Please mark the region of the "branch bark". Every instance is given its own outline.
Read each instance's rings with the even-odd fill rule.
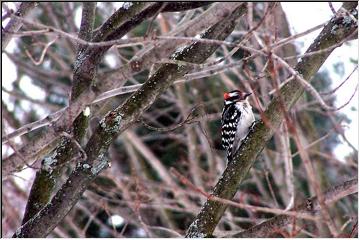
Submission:
[[[192,9],[204,6],[206,6],[212,3],[212,2],[201,1],[198,2],[171,2],[167,3],[167,4],[162,11],[163,12],[172,12],[183,11]]]
[[[283,120],[284,108],[287,112],[295,103],[304,91],[303,85],[295,78],[284,85],[280,90],[280,95],[273,99],[264,113],[265,118],[254,126],[254,131],[250,133],[234,156],[234,160],[230,162],[214,188],[213,195],[220,198],[231,199],[235,194],[239,185],[243,180],[268,141],[272,136]],[[351,17],[340,17],[334,16],[326,25],[318,36],[305,53],[308,53],[328,48],[337,44],[353,34],[357,29],[357,23],[354,22]],[[227,205],[217,202],[208,199],[195,219],[188,229],[185,237],[205,237],[211,235],[226,209]],[[319,69],[334,49],[327,51],[323,51],[318,54],[304,57],[296,66],[296,70],[302,77],[308,81]],[[356,2],[345,2],[342,7],[357,17]]]
[[[20,149],[16,153],[5,159],[3,161],[2,173],[10,173],[22,167],[24,163],[21,156],[26,156],[26,159],[31,160],[35,160],[40,159],[50,152],[54,147],[52,146],[59,146],[60,142],[59,137],[59,133],[69,128],[74,120],[85,107],[89,103],[96,98],[96,90],[93,85],[96,74],[98,64],[110,46],[94,48],[88,46],[84,51],[79,52],[78,56],[74,64],[74,82],[79,82],[77,87],[72,92],[72,96],[76,96],[76,102],[73,98],[68,108],[66,108],[65,114],[59,116],[59,117],[54,123],[54,128],[48,128],[48,131],[40,136],[34,141]],[[112,33],[116,32],[116,37],[121,37],[129,31],[145,20],[143,12],[148,12],[150,11],[145,7],[150,5],[148,4],[136,4],[127,9],[126,15],[128,18],[119,15],[119,10],[111,16],[117,15],[120,19],[116,21],[112,18],[117,24],[117,25],[112,24]],[[96,39],[99,41],[106,40],[101,37],[103,35],[107,37],[107,40],[111,40],[108,36],[110,34],[109,29],[105,32],[96,34]],[[110,25],[105,22],[104,25]]]
[[[41,169],[37,171],[29,196],[22,222],[23,225],[30,219],[48,203],[57,183],[58,183],[62,170],[67,162],[77,150],[79,150],[74,141],[80,142],[85,134],[88,123],[88,117],[81,113],[75,120],[73,125],[74,133],[73,132],[74,139],[72,140],[62,137],[60,145],[57,146],[52,153],[43,159]],[[87,2],[83,4],[82,18],[78,37],[87,41],[91,40],[93,28],[94,27],[96,3],[92,2],[88,4]],[[73,84],[73,92],[81,92],[75,90],[81,87],[81,77],[77,77]],[[79,56],[85,47],[79,44],[77,54]],[[72,99],[76,99],[77,95],[71,94]],[[84,84],[92,84],[88,83],[84,82]]]
[[[12,18],[2,31],[2,50],[3,52],[10,41],[13,35],[10,33],[16,32],[20,29],[22,25],[22,21],[21,21],[16,18]],[[22,2],[19,7],[20,8],[16,11],[15,15],[21,17],[26,17],[30,12],[33,8],[35,8],[38,3],[36,2]]]
[[[26,159],[32,162],[40,159],[48,153],[60,142],[57,138],[58,134],[51,128],[47,127],[46,134],[42,134],[37,140],[18,150],[18,152],[3,160],[2,173],[3,177],[20,169],[24,165],[23,158],[18,155],[26,156]],[[93,41],[108,41],[120,38],[147,18],[153,16],[162,5],[159,3],[152,3],[152,5],[147,4],[145,10],[143,5],[137,4],[127,11],[128,18],[122,18],[126,20],[120,27],[109,23],[104,23],[103,26],[110,26],[115,30],[111,33],[102,29],[106,28],[105,27],[93,32],[94,37]],[[82,87],[81,94],[64,110],[56,113],[43,120],[46,124],[52,122],[56,129],[66,129],[67,123],[72,123],[82,110],[98,96],[103,90],[101,86],[97,87],[87,85]],[[95,77],[97,63],[101,60],[103,55],[112,45],[108,45],[104,47],[94,47],[88,46],[87,50],[84,50],[75,63],[74,77],[82,75],[82,79],[88,79],[88,82],[92,82]],[[162,11],[173,9],[180,10],[180,4],[170,5]],[[114,15],[121,16],[119,9]],[[112,84],[104,84],[100,83],[102,86],[107,87]],[[76,90],[73,94],[77,95],[79,94]],[[192,8],[198,6],[193,3]],[[226,10],[223,16],[229,13]],[[148,57],[150,59],[155,51]],[[87,56],[84,60],[82,56]],[[191,5],[184,4],[189,7]],[[143,65],[141,69],[147,65]],[[133,73],[137,71],[129,71]],[[104,35],[107,38],[103,39]],[[133,69],[128,67],[129,70]],[[119,25],[119,21],[116,21]]]
[[[136,92],[123,104],[106,115],[100,122],[90,139],[85,148],[87,156],[86,161],[79,163],[71,174],[66,182],[45,207],[32,218],[17,230],[13,237],[46,237],[66,215],[76,203],[91,182],[108,164],[105,154],[111,142],[122,132],[137,120],[140,115],[170,86],[175,79],[184,75],[189,71],[189,67],[173,64],[163,64],[143,85],[140,89]],[[232,32],[240,17],[245,12],[246,8],[244,3],[237,8],[223,20],[206,31],[202,36],[203,38],[223,40]],[[218,47],[218,45],[210,44],[205,44],[201,42],[195,42],[179,52],[177,52],[171,57],[177,60],[195,63],[203,63]]]

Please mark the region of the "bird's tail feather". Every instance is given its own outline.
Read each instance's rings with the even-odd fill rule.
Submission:
[[[227,162],[228,164],[231,162],[233,155],[232,157],[232,152],[231,151],[227,151]]]

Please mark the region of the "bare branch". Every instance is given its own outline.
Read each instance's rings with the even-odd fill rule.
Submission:
[[[55,37],[55,39],[51,41],[47,44],[45,46],[42,52],[38,61],[35,60],[32,56],[28,50],[25,50],[25,51],[27,55],[31,60],[34,64],[35,65],[37,66],[43,63],[44,58],[47,51],[49,47],[57,41],[58,37]]]
[[[292,216],[281,215],[273,218],[251,228],[233,235],[227,237],[245,238],[262,237],[269,237],[274,233],[274,229],[280,229],[292,223]],[[335,202],[347,196],[358,192],[358,179],[352,179],[329,189],[323,194],[327,205]],[[312,214],[318,214],[320,206],[319,201],[316,196],[307,200],[306,203],[301,204],[295,207],[296,211],[302,212],[306,212]]]

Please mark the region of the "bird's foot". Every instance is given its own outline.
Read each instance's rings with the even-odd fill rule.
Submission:
[[[249,128],[249,131],[252,132],[254,131],[254,127],[256,124],[257,122],[258,124],[258,121],[254,121]]]

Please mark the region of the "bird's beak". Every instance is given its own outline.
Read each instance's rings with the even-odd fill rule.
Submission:
[[[245,99],[253,93],[247,93],[244,95]]]

